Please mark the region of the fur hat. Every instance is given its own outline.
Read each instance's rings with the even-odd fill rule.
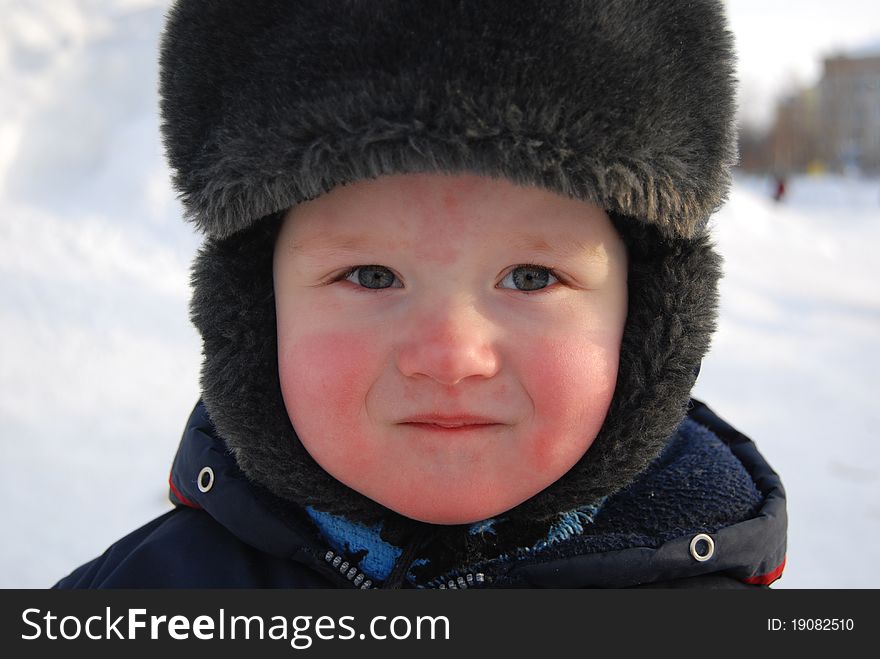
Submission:
[[[164,144],[188,218],[207,236],[193,267],[192,319],[203,337],[204,359],[201,384],[207,412],[250,479],[282,498],[370,522],[390,512],[332,478],[313,461],[297,438],[283,404],[278,375],[271,251],[285,210],[347,182],[405,172],[470,172],[542,187],[607,209],[630,250],[629,305],[616,390],[605,423],[590,450],[564,477],[508,514],[538,520],[609,495],[633,480],[658,454],[683,417],[696,373],[714,330],[720,261],[706,235],[706,220],[725,198],[735,154],[732,41],[719,0],[653,2],[649,0],[435,0],[424,4],[399,0],[214,0],[178,0],[170,10],[162,41],[160,86]]]

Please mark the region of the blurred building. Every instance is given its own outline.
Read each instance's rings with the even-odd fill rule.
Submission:
[[[820,155],[833,169],[857,168],[863,171],[880,171],[880,55],[870,57],[854,58],[839,56],[825,59],[823,75],[818,86],[821,102],[822,130],[820,134]]]
[[[880,53],[867,56],[835,56],[824,59],[822,76],[817,86],[788,95],[779,101],[771,128],[764,135],[748,129],[740,134],[741,166],[746,169],[783,174],[798,172],[830,170],[835,171],[857,170],[869,173],[880,172]]]
[[[824,122],[820,97],[816,89],[806,89],[785,98],[778,103],[773,130],[770,136],[770,146],[773,156],[773,169],[781,172],[804,171],[823,166],[818,163],[820,150],[819,146]]]

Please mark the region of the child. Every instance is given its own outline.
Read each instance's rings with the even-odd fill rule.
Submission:
[[[770,583],[781,575],[785,551],[784,494],[779,480],[749,441],[689,395],[714,329],[719,261],[707,236],[706,220],[725,198],[734,157],[732,43],[717,0],[657,3],[646,0],[505,2],[371,0],[276,2],[179,0],[170,11],[161,49],[161,92],[165,146],[188,216],[207,236],[193,269],[192,319],[203,337],[202,397],[188,423],[168,482],[175,509],[128,536],[60,582],[58,587],[567,587],[652,585],[726,587]]]

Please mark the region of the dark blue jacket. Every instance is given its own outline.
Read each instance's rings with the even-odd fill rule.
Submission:
[[[687,417],[660,456],[639,479],[592,511],[551,529],[543,541],[488,560],[459,565],[455,571],[420,579],[414,567],[430,539],[422,537],[397,552],[392,575],[368,571],[364,553],[344,538],[336,537],[305,511],[280,500],[247,480],[217,435],[202,404],[197,404],[188,422],[169,480],[174,509],[113,544],[102,556],[82,566],[55,585],[59,588],[201,588],[538,587],[733,587],[769,584],[780,576],[785,562],[786,530],[785,494],[778,476],[761,457],[752,441],[721,420],[703,403],[692,401]]]

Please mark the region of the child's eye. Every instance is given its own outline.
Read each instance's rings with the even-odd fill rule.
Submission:
[[[401,288],[402,284],[391,270],[383,266],[375,265],[369,265],[367,266],[359,266],[349,271],[344,278],[345,280],[369,289]]]
[[[559,281],[549,268],[533,265],[521,265],[512,269],[502,280],[498,286],[502,288],[513,288],[523,291],[534,291],[539,290]]]

